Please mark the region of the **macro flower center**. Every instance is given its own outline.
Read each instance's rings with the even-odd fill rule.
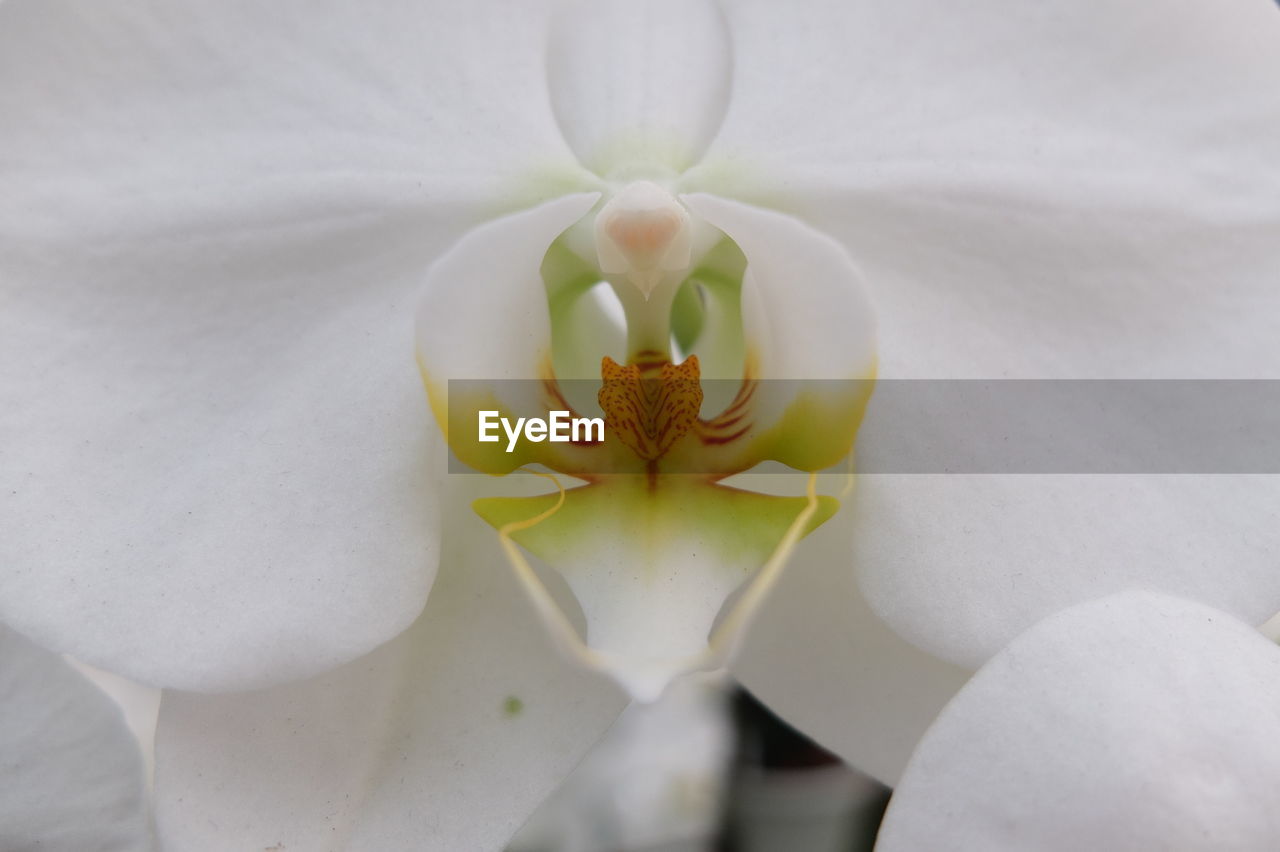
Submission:
[[[602,385],[597,399],[605,414],[605,426],[644,461],[653,461],[664,455],[671,446],[695,426],[703,399],[698,358],[693,354],[680,365],[661,360],[623,366],[605,356],[602,363]]]

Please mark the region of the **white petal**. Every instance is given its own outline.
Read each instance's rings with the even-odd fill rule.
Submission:
[[[253,693],[211,696],[167,692],[162,707],[157,753],[157,825],[168,850],[199,850],[256,848],[374,850],[499,850],[622,710],[625,700],[607,681],[583,672],[558,657],[496,547],[496,536],[457,499],[458,508],[448,526],[441,572],[422,617],[406,633],[369,655],[312,680]]]
[[[1280,348],[1270,320],[1280,309],[1273,259],[1280,212],[1280,162],[1273,156],[1279,127],[1280,19],[1271,3],[1239,0],[1209,5],[1190,0],[1161,4],[1052,0],[1016,10],[996,0],[958,6],[937,0],[909,0],[882,6],[828,2],[803,3],[781,15],[768,0],[746,0],[727,6],[738,59],[731,108],[704,173],[689,182],[709,191],[763,198],[793,211],[845,242],[866,272],[880,322],[882,377],[1280,376]]]
[[[589,0],[565,5],[556,17],[548,50],[548,81],[553,109],[566,138],[583,164],[604,175],[638,165],[665,167],[675,174],[697,161],[717,131],[728,104],[731,76],[731,51],[724,18],[717,4],[708,0],[656,0],[639,3],[622,0]]]
[[[742,288],[742,324],[753,378],[765,380],[756,386],[751,411],[755,426],[740,443],[751,463],[727,468],[737,471],[765,457],[809,471],[835,464],[847,454],[871,389],[876,367],[876,323],[858,270],[840,244],[790,216],[705,194],[691,194],[680,197],[692,212],[727,234],[741,250],[747,262]]]
[[[910,642],[973,669],[1040,618],[1071,604],[1131,588],[1144,588],[1196,599],[1260,625],[1280,607],[1280,529],[1274,520],[1280,512],[1280,487],[1275,476],[1071,475],[876,475],[862,476],[852,505],[855,528],[853,563],[872,607]]]
[[[706,194],[689,194],[680,197],[692,212],[726,233],[746,256],[749,283],[744,283],[744,301],[755,301],[744,312],[744,328],[750,346],[760,353],[760,379],[825,380],[863,378],[875,369],[876,347],[875,320],[862,275],[840,244],[794,218],[769,210]]]
[[[1002,651],[956,697],[924,738],[891,802],[876,847],[884,852],[936,848],[963,850],[1023,849],[1052,850],[1271,849],[1280,830],[1273,792],[1280,783],[1280,650],[1250,627],[1203,605],[1159,595],[1130,593],[1075,607],[1046,619]]]
[[[431,266],[422,289],[417,318],[418,352],[432,385],[458,379],[479,379],[495,381],[540,378],[538,367],[550,358],[551,338],[546,288],[539,269],[553,241],[590,210],[598,194],[573,194],[497,219],[470,231]]]
[[[0,546],[1,608],[16,627],[86,661],[145,681],[199,688],[231,687],[308,674],[361,654],[402,629],[420,612],[434,569],[437,523],[428,456],[434,430],[413,360],[409,294],[426,258],[414,259],[405,230],[297,225],[298,235],[228,235],[181,243],[137,243],[102,266],[78,258],[5,267],[10,309],[0,317],[0,345],[7,368],[0,408],[4,447],[0,472],[8,515]]]
[[[52,648],[146,681],[193,688],[243,687],[312,673],[360,655],[405,627],[418,613],[430,583],[436,543],[434,509],[423,463],[431,425],[412,358],[411,296],[432,256],[483,212],[561,191],[533,171],[573,165],[545,102],[543,45],[528,35],[548,26],[545,4],[520,2],[451,8],[405,2],[379,5],[286,3],[26,2],[0,5],[0,162],[0,278],[4,307],[0,320],[0,488],[6,496],[6,527],[0,543],[0,617]],[[494,33],[491,15],[511,27]]]
[[[546,416],[547,407],[542,380],[550,375],[553,354],[547,291],[539,268],[553,241],[588,212],[599,196],[591,193],[568,195],[485,224],[468,233],[431,267],[420,297],[416,325],[417,354],[431,404],[458,458],[472,467],[492,473],[506,473],[529,462],[556,455],[551,444],[519,440],[517,452],[507,452],[508,442],[495,422],[496,442],[482,443],[477,440],[480,411],[499,411],[503,417]]]
[[[909,0],[888,5],[812,4],[780,17],[768,3],[734,3],[728,10],[740,61],[730,113],[699,185],[759,193],[843,239],[864,271],[879,321],[881,378],[1280,377],[1274,247],[1280,238],[1280,162],[1273,156],[1280,125],[1280,17],[1269,3],[1087,3],[1053,0],[1010,12],[1005,3],[954,4]],[[874,608],[913,643],[973,667],[1040,617],[1068,604],[1135,585],[1196,597],[1253,621],[1280,608],[1275,522],[1280,484],[1260,479],[954,477],[882,478],[864,481],[855,505],[859,530],[855,560]],[[873,398],[858,446],[871,453],[878,429],[910,431],[911,423],[883,422]],[[736,153],[752,164],[713,174],[711,162]]]
[[[0,788],[0,844],[6,849],[39,849],[54,852],[136,852],[151,848],[142,759],[116,705],[56,655],[38,647],[7,628],[0,626],[0,776],[6,780]]]
[[[783,719],[859,769],[893,787],[919,739],[943,706],[967,680],[970,672],[937,659],[902,640],[870,610],[857,587],[848,555],[854,533],[846,508],[799,543],[791,558],[791,565],[761,607],[731,670],[747,689]],[[755,475],[754,480],[775,479],[776,475]]]
[[[213,220],[230,229],[249,226],[264,199],[281,204],[329,203],[280,211],[283,224],[355,210],[375,215],[400,205],[454,205],[454,215],[473,220],[480,207],[512,202],[522,193],[549,194],[511,182],[539,170],[574,166],[546,104],[545,48],[550,2],[486,0],[463,7],[392,0],[373,9],[349,0],[319,6],[300,0],[273,3],[269,9],[239,0],[216,4],[130,0],[106,4],[68,0],[15,0],[0,8],[0,113],[6,118],[0,216],[7,232],[73,242],[162,231],[178,237]]]

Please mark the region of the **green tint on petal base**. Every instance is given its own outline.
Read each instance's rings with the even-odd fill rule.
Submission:
[[[609,322],[607,318],[583,309],[584,300],[589,300],[589,291],[602,282],[602,275],[594,265],[584,260],[571,241],[572,233],[562,234],[549,248],[539,269],[546,289],[551,327],[552,365],[555,376],[561,380],[599,379],[601,359],[606,353],[624,357],[625,330],[620,327],[611,330],[599,327]]]
[[[671,314],[672,337],[682,352],[689,352],[700,334],[706,314],[706,310],[693,282],[687,279],[677,292],[673,302]]]
[[[746,258],[736,244],[728,238],[722,238],[696,263],[684,288],[692,296],[697,296],[696,307],[702,312],[695,329],[690,319],[681,313],[691,310],[678,299],[673,312],[672,320],[678,343],[686,353],[697,354],[701,362],[703,379],[740,379],[745,377],[747,351],[743,329],[741,304],[742,282],[746,266]],[[703,417],[714,417],[731,401],[725,398],[718,408],[715,400],[707,400],[711,405],[704,405]],[[685,333],[693,332],[687,342],[680,339],[683,327]]]
[[[835,467],[853,451],[856,434],[861,424],[875,384],[874,376],[865,379],[846,382],[813,383],[797,393],[786,387],[788,395],[780,404],[785,412],[752,444],[751,449],[756,460],[776,460],[799,470],[814,471]],[[767,411],[768,405],[763,402],[759,407]]]
[[[614,476],[565,492],[563,505],[536,524],[511,531],[513,540],[560,573],[574,593],[586,616],[586,650],[640,698],[655,698],[671,678],[689,671],[723,665],[736,637],[717,635],[713,648],[707,639],[726,599],[766,564],[779,569],[795,537],[788,535],[811,506],[809,498],[765,495],[719,485],[699,476]],[[550,494],[526,498],[483,498],[472,504],[479,515],[499,530],[554,509],[561,495]],[[808,532],[835,514],[839,504],[833,497],[818,497],[800,535]]]

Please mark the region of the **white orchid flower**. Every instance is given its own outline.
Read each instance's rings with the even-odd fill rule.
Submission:
[[[0,617],[50,646],[174,692],[162,707],[157,757],[158,830],[174,848],[497,848],[617,715],[627,698],[611,683],[552,651],[572,636],[545,630],[497,537],[435,481],[433,433],[418,366],[442,421],[457,413],[441,382],[539,378],[546,359],[566,378],[611,345],[572,265],[610,280],[628,315],[622,362],[671,337],[659,305],[692,273],[730,270],[763,309],[740,317],[720,302],[688,345],[720,376],[757,357],[761,377],[865,379],[874,363],[864,280],[874,306],[882,377],[1267,377],[1277,372],[1273,267],[1280,189],[1273,149],[1280,19],[1263,0],[1214,5],[1050,2],[1012,11],[1007,5],[772,3],[586,5],[553,19],[548,3],[214,4],[9,0],[0,7],[0,193],[5,531],[0,543]],[[1273,485],[1263,477],[864,477],[852,512],[815,532],[837,548],[801,547],[733,658],[715,653],[772,707],[883,780],[895,782],[924,728],[976,666],[1041,618],[1075,602],[1138,585],[1197,599],[1253,622],[1280,610]],[[531,512],[485,512],[562,572],[582,610],[594,659],[658,661],[658,678],[631,679],[625,665],[601,665],[641,690],[698,660],[724,596],[763,561],[775,567],[820,506],[804,498],[787,512],[757,512],[748,554],[719,578],[656,546],[642,561],[632,539],[590,539],[581,519],[556,549],[533,539],[572,514],[517,530]],[[587,567],[681,567],[649,645],[626,620],[640,596]],[[770,457],[815,470],[852,437],[846,425],[810,445],[796,438],[729,458],[721,473]],[[724,542],[681,494],[660,501],[661,528]],[[536,612],[571,623],[546,572]],[[742,255],[721,266],[719,230]],[[871,406],[861,442],[885,428]],[[784,399],[769,424],[795,425]]]

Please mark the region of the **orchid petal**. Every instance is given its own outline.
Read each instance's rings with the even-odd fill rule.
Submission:
[[[942,0],[913,0],[881,6],[827,2],[803,4],[781,17],[771,3],[751,1],[727,5],[738,53],[733,104],[703,172],[687,176],[686,186],[778,204],[844,241],[865,273],[880,324],[882,378],[1280,376],[1280,350],[1271,320],[1280,310],[1280,292],[1274,286],[1274,247],[1280,220],[1280,164],[1273,155],[1279,127],[1280,19],[1273,4],[1240,0],[1210,6],[1190,0],[1155,7],[1137,0],[1112,3],[1051,0],[1010,13],[1006,3],[979,1],[959,16]]]
[[[314,672],[359,655],[403,629],[419,612],[433,575],[437,524],[429,463],[430,421],[413,362],[406,301],[419,268],[400,231],[385,236],[361,227],[299,226],[299,238],[250,237],[142,244],[100,265],[81,257],[6,265],[9,308],[0,318],[6,374],[0,416],[4,437],[0,468],[9,515],[0,546],[0,607],[13,624],[61,651],[143,681],[208,689],[240,687]]]
[[[877,344],[874,315],[863,277],[843,247],[829,237],[784,214],[703,193],[680,196],[691,211],[730,236],[746,257],[746,276],[753,278],[751,311],[744,311],[745,331],[760,363],[758,378],[832,380],[864,377],[874,370]]]
[[[734,71],[739,88],[719,139],[689,186],[771,200],[845,241],[865,273],[881,331],[881,379],[1280,377],[1274,247],[1280,237],[1280,169],[1273,152],[1280,125],[1280,19],[1271,3],[1234,2],[1224,5],[1048,2],[1011,13],[1002,3],[978,3],[957,20],[941,2],[911,0],[880,7],[830,3],[806,5],[784,19],[759,3],[733,3],[726,9],[741,54],[754,57]],[[1263,477],[881,477],[864,480],[855,503],[856,564],[872,607],[911,642],[972,668],[1032,623],[1060,607],[1136,585],[1191,596],[1250,620],[1263,620],[1280,607],[1274,515],[1280,508],[1280,483]],[[886,417],[872,400],[858,446],[872,453],[880,435],[914,428]],[[778,67],[794,69],[779,86]]]
[[[506,473],[530,462],[546,460],[557,454],[551,444],[520,441],[510,453],[505,439],[483,444],[477,438],[480,411],[493,410],[508,418],[545,415],[544,381],[552,377],[553,354],[547,289],[540,271],[554,241],[593,207],[597,194],[574,194],[492,221],[471,231],[432,266],[422,292],[417,315],[417,353],[426,388],[438,420],[459,460],[472,467],[489,473]],[[453,380],[466,380],[466,385],[449,386]]]
[[[911,643],[972,669],[1043,616],[1071,604],[1133,587],[1193,598],[1260,625],[1280,604],[1280,530],[1274,521],[1280,511],[1280,489],[1274,476],[1071,475],[863,475],[852,505],[855,536],[852,561],[871,606]]]
[[[1053,0],[1011,13],[1003,2],[972,3],[960,17],[943,0],[911,0],[884,6],[827,2],[804,3],[782,17],[770,3],[753,0],[726,5],[739,55],[733,104],[704,173],[687,176],[689,187],[773,201],[844,241],[865,271],[881,327],[883,378],[1278,376],[1280,357],[1270,321],[1280,307],[1271,260],[1280,208],[1280,166],[1273,154],[1279,129],[1280,19],[1272,4],[1235,0],[1209,7],[1191,0],[1154,7],[1136,0],[1111,3]]]
[[[240,848],[499,850],[624,708],[625,699],[610,683],[559,659],[499,552],[493,533],[452,494],[455,511],[447,526],[440,574],[422,617],[408,631],[367,656],[311,680],[251,693],[210,696],[167,692],[162,706],[157,748],[157,825],[161,840],[174,850]]]
[[[848,454],[871,391],[876,368],[874,317],[859,272],[841,246],[792,217],[706,194],[691,194],[680,197],[692,212],[729,236],[745,256],[746,266],[742,284],[741,322],[746,345],[748,378],[765,380],[756,386],[750,414],[755,424],[743,439],[727,445],[732,459],[723,465],[736,473],[763,459],[774,459],[807,471],[834,465]],[[709,454],[707,447],[695,447],[698,453]]]
[[[675,174],[697,161],[717,131],[728,104],[731,78],[731,49],[723,16],[717,4],[708,0],[655,0],[639,3],[622,0],[589,0],[565,5],[553,22],[547,72],[552,108],[567,141],[582,163],[603,176],[638,165],[665,167]]]
[[[886,852],[943,847],[956,850],[1033,849],[1046,850],[1271,849],[1280,826],[1273,793],[1280,781],[1280,747],[1274,734],[1280,724],[1280,649],[1248,626],[1203,605],[1161,595],[1128,593],[1074,607],[1043,620],[991,660],[947,707],[922,741],[890,803],[876,846]]]
[[[143,681],[198,689],[241,688],[314,673],[364,653],[404,628],[419,612],[431,580],[436,544],[434,505],[424,461],[430,424],[412,361],[410,307],[413,290],[434,255],[467,226],[492,212],[563,192],[565,183],[535,176],[558,171],[571,186],[581,175],[545,107],[542,46],[526,36],[546,20],[544,3],[492,4],[509,27],[495,33],[475,4],[454,9],[395,1],[371,13],[363,4],[145,2],[12,1],[0,4],[0,275],[0,364],[0,488],[6,496],[6,528],[0,539],[0,616],[44,645]]]
[[[151,847],[141,755],[115,704],[56,655],[38,647],[7,628],[0,626],[0,775],[6,779],[0,794],[0,845],[7,849],[37,849],[55,852],[137,852]]]
[[[845,510],[799,543],[775,590],[762,605],[730,670],[751,693],[787,722],[862,771],[891,786],[896,785],[917,742],[945,704],[968,679],[970,672],[932,657],[900,638],[866,606],[848,558],[855,531]],[[777,474],[756,474],[731,480],[739,486],[749,481],[771,489],[780,485]]]
[[[229,229],[273,221],[277,227],[351,212],[374,216],[406,207],[448,209],[454,220],[443,237],[499,207],[521,206],[519,178],[528,177],[527,195],[546,198],[564,191],[561,186],[535,186],[534,170],[572,175],[575,165],[546,106],[544,44],[528,35],[546,28],[551,2],[483,0],[463,8],[398,0],[380,4],[375,15],[361,2],[312,3],[284,0],[268,8],[237,0],[212,6],[195,1],[128,0],[107,4],[69,0],[13,0],[0,9],[0,107],[6,117],[0,215],[6,231],[80,245],[85,239],[164,233],[179,236],[216,224]],[[489,23],[495,16],[508,25],[496,30]]]

